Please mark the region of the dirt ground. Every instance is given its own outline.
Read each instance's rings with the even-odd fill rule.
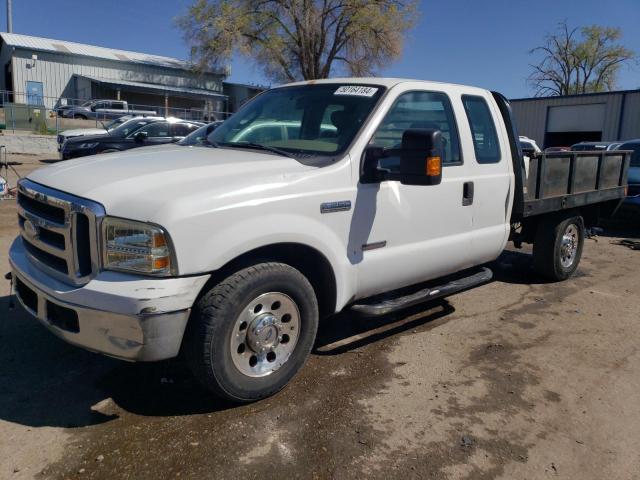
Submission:
[[[18,307],[9,310],[9,282],[0,283],[0,479],[44,479],[277,478],[573,479],[640,479],[640,321],[640,253],[611,243],[619,237],[638,238],[638,231],[608,229],[599,237],[587,240],[578,276],[560,284],[544,283],[530,271],[530,255],[525,251],[508,251],[492,266],[496,280],[479,288],[381,320],[363,320],[346,313],[325,321],[310,361],[289,387],[271,399],[241,407],[216,402],[198,387],[179,363],[129,364],[91,354],[61,342]],[[5,253],[17,232],[13,201],[0,201],[0,272],[9,271]],[[14,158],[26,163],[18,167],[22,174],[41,164],[37,158]]]

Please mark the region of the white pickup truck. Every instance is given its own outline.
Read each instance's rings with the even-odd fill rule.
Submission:
[[[616,209],[624,195],[629,159],[628,152],[568,152],[532,158],[527,178],[509,104],[501,95],[477,88],[424,81],[352,78],[290,84],[262,93],[210,134],[206,143],[196,146],[171,145],[73,160],[37,170],[19,183],[18,214],[21,233],[9,250],[15,290],[23,306],[59,337],[84,348],[129,361],[154,361],[183,355],[200,381],[217,395],[243,403],[272,395],[290,381],[309,356],[321,319],[347,308],[359,315],[381,315],[484,283],[492,277],[485,264],[499,257],[508,241],[533,243],[534,269],[554,281],[568,278],[576,269],[581,256],[585,228]]]

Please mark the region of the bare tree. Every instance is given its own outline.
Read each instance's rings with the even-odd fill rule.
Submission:
[[[400,55],[405,32],[413,25],[416,17],[416,0],[197,0],[189,9],[187,14],[177,20],[191,49],[192,59],[202,68],[217,68],[228,63],[232,55],[237,52],[254,60],[264,71],[268,77],[276,81],[326,78],[337,69],[356,76],[371,74]]]
[[[557,31],[546,36],[544,45],[531,50],[530,54],[541,53],[543,57],[539,64],[531,65],[533,71],[528,80],[535,91],[536,96],[553,96],[608,91],[615,89],[618,72],[621,66],[636,59],[634,52],[617,43],[622,35],[620,28],[603,27],[595,25],[570,29],[566,21],[560,23]]]

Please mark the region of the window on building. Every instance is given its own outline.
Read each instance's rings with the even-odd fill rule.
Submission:
[[[500,149],[495,125],[488,105],[484,97],[464,95],[462,99],[470,126],[473,140],[475,153],[477,162],[482,164],[491,163],[498,163],[501,158]]]

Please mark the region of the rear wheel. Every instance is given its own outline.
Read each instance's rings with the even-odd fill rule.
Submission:
[[[240,270],[231,275],[205,293],[195,305],[185,340],[185,351],[189,365],[200,382],[218,396],[237,402],[248,402],[258,400],[274,394],[286,385],[300,369],[308,357],[315,340],[318,323],[318,306],[314,291],[308,280],[299,271],[288,265],[279,263],[263,263]]]
[[[542,220],[537,229],[533,247],[533,264],[535,272],[553,281],[565,280],[574,274],[579,264],[582,253],[584,241],[584,223],[581,216],[568,216],[563,217],[551,217]]]

